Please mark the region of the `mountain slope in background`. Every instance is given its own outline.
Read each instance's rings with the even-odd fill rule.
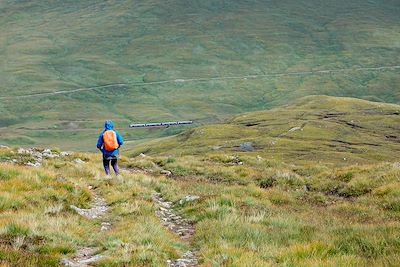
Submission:
[[[337,1],[330,3],[312,0],[292,1],[181,1],[91,1],[1,1],[0,6],[0,80],[0,121],[2,143],[21,145],[56,145],[61,147],[84,150],[90,149],[105,118],[115,120],[128,140],[175,134],[179,129],[165,132],[129,131],[123,128],[131,122],[190,119],[203,123],[217,122],[243,112],[265,109],[288,103],[299,97],[314,94],[357,97],[380,101],[399,103],[399,68],[378,69],[382,67],[399,65],[399,44],[400,8],[397,1]],[[78,89],[91,88],[73,93],[53,94],[50,93]],[[46,92],[51,94],[24,97],[18,97]],[[199,77],[204,79],[196,81],[182,81]],[[222,79],[208,80],[213,77],[226,77]],[[325,70],[339,70],[330,73]]]
[[[296,163],[313,161],[338,165],[359,164],[377,162],[384,160],[395,160],[400,150],[400,105],[377,103],[358,99],[322,96],[308,96],[300,99],[290,105],[266,111],[253,112],[241,115],[224,124],[209,125],[184,132],[174,137],[170,137],[136,146],[135,154],[194,155],[234,153],[256,155]]]

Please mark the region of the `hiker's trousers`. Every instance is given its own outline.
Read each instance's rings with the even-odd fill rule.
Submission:
[[[110,163],[117,176],[119,173],[119,168],[117,160],[117,157],[109,157],[107,158],[103,158],[103,164],[106,174],[106,175],[110,175]]]

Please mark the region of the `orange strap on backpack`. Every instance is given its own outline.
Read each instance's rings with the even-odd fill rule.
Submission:
[[[111,130],[108,130],[103,133],[103,135],[104,147],[106,151],[111,152],[117,149],[118,149],[119,145],[117,139],[117,137],[115,131]]]

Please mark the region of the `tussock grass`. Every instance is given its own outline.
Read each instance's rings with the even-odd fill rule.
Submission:
[[[197,230],[194,241],[202,254],[204,266],[363,266],[369,264],[376,266],[393,265],[400,252],[397,236],[399,232],[398,186],[400,175],[395,155],[399,149],[398,144],[375,139],[377,135],[385,136],[393,124],[385,124],[394,119],[397,123],[397,117],[381,117],[361,119],[362,112],[389,112],[399,107],[346,99],[323,97],[312,97],[299,100],[297,104],[268,112],[250,113],[234,119],[228,124],[202,127],[171,138],[150,142],[145,145],[147,156],[132,158],[148,167],[170,170],[176,181],[167,181],[157,189],[170,200],[176,201],[188,194],[201,196],[199,201],[178,206],[181,212],[196,222]],[[319,123],[313,132],[306,132],[306,125],[302,131],[287,132],[298,124],[297,114],[303,114],[300,122],[308,124]],[[245,142],[253,142],[254,151],[243,152],[239,150],[239,145]],[[320,115],[330,113],[346,113],[334,119],[321,120]],[[356,133],[350,125],[342,125],[353,120],[364,128]],[[143,149],[139,146],[132,155],[137,155]],[[283,122],[282,126],[274,124],[278,118]],[[350,143],[342,146],[337,139]],[[368,143],[380,145],[375,147],[369,147]],[[361,134],[363,143],[358,139],[357,134]],[[153,175],[160,172],[153,169]],[[324,128],[329,129],[326,136]]]
[[[179,242],[177,238],[163,228],[155,214],[155,208],[151,200],[151,196],[159,183],[151,177],[143,175],[131,175],[126,173],[120,177],[111,179],[104,177],[99,157],[86,154],[76,154],[72,157],[45,161],[43,167],[37,169],[33,168],[4,163],[0,164],[0,170],[4,179],[0,179],[0,189],[2,193],[0,200],[0,262],[6,266],[59,266],[61,258],[71,256],[77,250],[82,247],[92,246],[101,248],[106,258],[97,265],[101,266],[159,266],[164,264],[168,258],[176,258],[187,248]],[[77,215],[69,206],[73,205],[83,208],[91,207],[92,196],[88,188],[89,184],[105,198],[110,207],[110,214],[105,215],[112,224],[112,230],[104,234],[99,231],[101,221],[91,221]],[[85,160],[86,164],[78,165],[73,163],[73,159],[78,157]]]

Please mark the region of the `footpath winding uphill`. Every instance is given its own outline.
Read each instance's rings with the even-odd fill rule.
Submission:
[[[180,237],[182,240],[190,245],[195,231],[194,225],[187,220],[176,214],[173,209],[174,206],[172,202],[169,202],[163,199],[159,193],[153,194],[153,201],[158,205],[158,209],[155,214],[161,219],[163,225]],[[195,250],[189,250],[182,255],[181,258],[174,260],[168,260],[167,262],[169,266],[174,267],[193,267],[198,265],[198,261],[197,256],[198,252]],[[187,199],[194,200],[196,197],[187,196]]]
[[[153,194],[153,201],[158,208],[155,215],[160,218],[161,223],[167,228],[178,236],[179,236],[181,240],[190,246],[195,232],[194,224],[176,213],[174,209],[175,204],[166,200],[158,193]],[[94,190],[92,186],[88,186],[88,190],[91,192],[93,201],[90,209],[82,209],[73,205],[70,206],[75,212],[89,220],[101,220],[101,227],[100,231],[107,231],[111,229],[112,225],[108,220],[104,219],[109,209],[109,207],[104,199]],[[72,267],[89,267],[93,264],[105,258],[101,253],[103,252],[101,248],[95,247],[81,247],[71,259],[65,258],[61,262],[63,266]],[[171,259],[167,260],[166,264],[171,267],[193,267],[198,266],[198,251],[194,249],[186,252],[177,259]],[[189,202],[197,200],[198,196],[188,196],[178,202]]]
[[[195,232],[195,228],[193,223],[179,215],[175,208],[185,203],[196,201],[199,197],[189,195],[178,200],[174,203],[163,198],[160,193],[155,193],[160,179],[145,169],[141,170],[122,168],[123,174],[119,176],[104,177],[103,171],[97,173],[98,163],[92,164],[92,159],[87,155],[70,152],[59,152],[48,149],[32,148],[26,149],[20,148],[15,151],[5,146],[1,146],[0,163],[0,182],[14,186],[11,193],[15,194],[15,184],[24,185],[28,182],[32,183],[31,179],[40,184],[36,186],[37,192],[29,192],[37,195],[40,200],[43,195],[54,194],[54,197],[47,197],[39,203],[35,203],[35,207],[44,206],[45,217],[38,218],[35,224],[45,228],[49,228],[49,232],[44,231],[40,236],[43,240],[52,240],[54,234],[61,234],[60,243],[66,246],[71,242],[74,254],[62,253],[54,261],[63,266],[72,267],[85,267],[96,266],[100,264],[127,263],[137,266],[152,260],[154,256],[161,256],[154,261],[159,265],[175,267],[192,267],[198,265],[198,250],[193,248],[192,240]],[[136,258],[132,253],[146,251],[146,247],[140,247],[143,242],[147,241],[147,232],[137,238],[131,238],[134,232],[121,234],[120,229],[131,228],[142,232],[165,228],[180,238],[185,247],[191,248],[178,257],[165,258],[166,252],[162,246],[166,244],[170,252],[179,242],[174,238],[169,241],[167,231],[161,231],[165,236],[155,238],[153,244],[157,254],[149,254],[145,260]],[[110,248],[107,242],[108,238],[114,238],[123,242],[123,247],[126,251],[126,258],[120,260]],[[165,177],[170,177],[171,172],[157,167],[156,171]],[[8,241],[0,236],[0,246],[6,242],[12,244],[26,236]],[[144,228],[141,222],[151,219],[156,223]],[[20,210],[13,210],[16,214],[12,216],[13,220],[18,220]],[[150,187],[144,186],[150,180],[155,183]],[[36,210],[31,212],[35,214],[41,211]],[[72,216],[65,216],[72,213],[77,213]],[[0,266],[3,259],[0,254]],[[162,244],[158,243],[157,239],[162,240]],[[136,195],[135,190],[141,192]],[[106,241],[100,239],[104,237]]]
[[[104,258],[100,253],[102,248],[88,247],[83,247],[78,250],[75,256],[71,259],[62,259],[62,265],[70,267],[89,267],[91,263],[94,263]],[[89,189],[92,195],[94,200],[90,209],[82,209],[72,205],[70,207],[74,210],[80,215],[86,218],[91,220],[98,219],[102,219],[108,210],[109,208],[105,200],[95,192],[91,186],[87,189]],[[111,223],[107,221],[103,221],[101,224],[101,228],[100,231],[107,231],[111,229]]]
[[[167,228],[176,235],[180,237],[180,239],[191,247],[193,247],[192,240],[195,233],[195,227],[193,223],[179,215],[174,211],[175,204],[171,202],[164,199],[160,193],[155,193],[152,198],[154,203],[156,204],[158,208],[156,212],[157,217],[160,219],[163,226]],[[198,252],[195,248],[184,253],[180,258],[176,259],[171,259],[167,260],[168,266],[173,267],[193,267],[198,266]],[[183,203],[195,201],[199,199],[199,196],[191,196],[189,195],[184,198],[178,201],[177,203]],[[140,173],[147,174],[146,170],[138,169],[123,169],[126,171],[133,173]],[[171,172],[163,169],[159,167],[156,167],[159,173],[163,174],[170,178]]]

